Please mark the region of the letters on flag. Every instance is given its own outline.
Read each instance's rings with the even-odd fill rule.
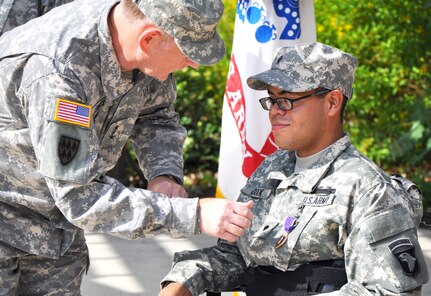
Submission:
[[[237,4],[233,46],[224,99],[222,124],[221,143],[219,162],[217,196],[235,200],[246,181],[265,157],[277,149],[272,136],[267,112],[260,107],[258,99],[267,95],[266,91],[259,92],[249,88],[245,82],[248,77],[269,69],[273,58],[279,47],[293,45],[298,42],[311,42],[316,40],[314,13],[314,5],[312,0],[252,0],[239,0]]]

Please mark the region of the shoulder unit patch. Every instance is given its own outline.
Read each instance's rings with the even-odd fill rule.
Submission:
[[[419,270],[419,264],[418,264],[415,252],[415,248],[408,237],[403,239],[398,239],[390,243],[388,246],[391,252],[399,262],[404,273],[409,276],[416,276]]]
[[[80,140],[72,138],[65,136],[61,136],[58,148],[58,156],[62,165],[66,165],[71,162],[76,155],[79,149],[80,141]]]

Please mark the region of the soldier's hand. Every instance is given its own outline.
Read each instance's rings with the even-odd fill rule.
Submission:
[[[200,224],[201,232],[211,236],[217,237],[232,242],[236,241],[250,226],[253,215],[250,210],[253,205],[253,201],[249,201],[246,203],[230,201],[231,200],[216,198],[202,198],[199,200],[200,212]]]
[[[184,286],[180,284],[175,282],[171,282],[160,291],[159,296],[192,296],[191,292]]]
[[[166,195],[170,197],[183,197],[187,198],[188,194],[184,188],[168,176],[158,176],[148,182],[148,184],[147,189],[151,191],[158,192]]]

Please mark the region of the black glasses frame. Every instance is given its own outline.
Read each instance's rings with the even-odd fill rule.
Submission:
[[[322,95],[331,91],[333,90],[326,89],[325,90],[321,90],[295,99],[285,98],[278,98],[264,97],[260,99],[259,100],[259,101],[261,105],[264,110],[270,111],[271,109],[274,105],[276,103],[277,105],[281,110],[288,111],[293,109],[293,103],[310,97]]]

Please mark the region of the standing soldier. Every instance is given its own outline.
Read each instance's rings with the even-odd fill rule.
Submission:
[[[173,237],[190,236],[201,232],[233,241],[237,239],[250,224],[252,201],[246,204],[218,199],[179,198],[187,195],[182,185],[183,173],[182,147],[186,134],[173,107],[176,89],[172,72],[183,68],[214,64],[224,57],[225,51],[224,43],[215,30],[223,12],[223,5],[220,0],[77,0],[56,9],[3,34],[0,40],[0,221],[0,295],[79,295],[82,276],[88,265],[88,251],[85,243],[84,230],[111,234],[130,239],[141,238],[160,233],[170,233]],[[105,175],[116,163],[128,138],[132,141],[137,158],[152,191],[125,187],[118,181]]]

